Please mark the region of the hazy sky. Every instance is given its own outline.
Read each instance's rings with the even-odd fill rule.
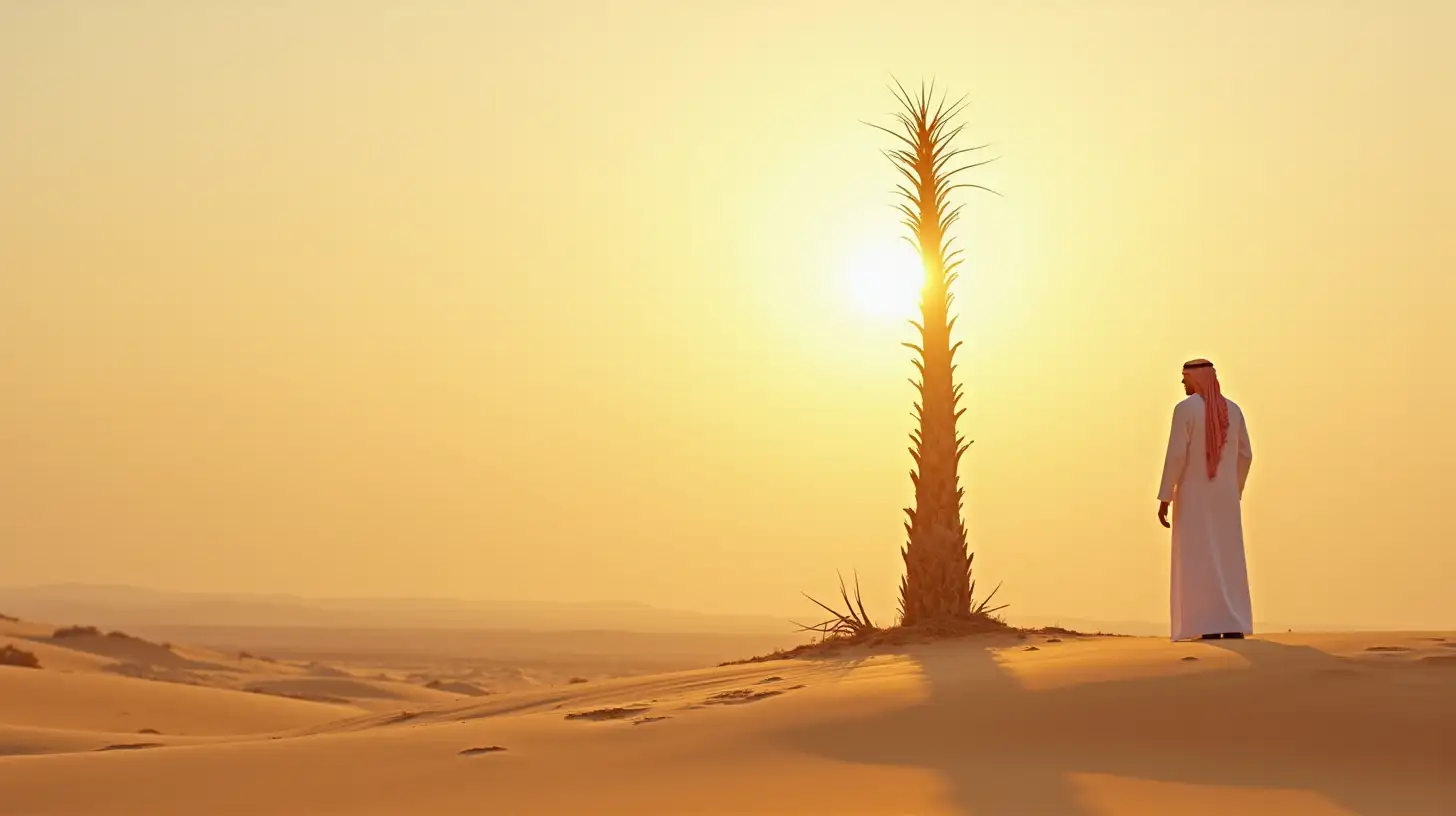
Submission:
[[[693,609],[809,613],[797,592],[830,593],[836,569],[859,569],[872,610],[888,617],[900,575],[911,427],[907,315],[864,309],[855,282],[901,260],[884,137],[857,120],[889,121],[889,73],[972,93],[967,136],[1003,157],[979,178],[1006,196],[972,195],[958,234],[971,259],[958,293],[967,407],[966,512],[982,588],[1001,580],[1012,612],[1163,621],[1167,614],[1168,535],[1154,519],[1162,455],[1183,359],[1209,356],[1248,417],[1257,455],[1244,512],[1257,619],[1456,627],[1453,398],[1456,246],[1456,5],[1448,2],[1069,2],[1012,3],[728,2],[35,2],[0,0],[0,583],[121,582],[180,589],[541,599],[629,599]]]

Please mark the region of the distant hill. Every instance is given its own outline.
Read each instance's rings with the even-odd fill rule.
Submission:
[[[287,595],[192,593],[172,592],[125,586],[73,584],[0,588],[0,611],[27,619],[114,627],[188,624],[199,626],[296,626],[345,628],[603,630],[647,632],[750,633],[778,634],[795,631],[790,621],[765,615],[718,615],[657,608],[637,603],[591,602],[565,603],[404,598],[310,598]]]
[[[798,630],[788,619],[767,615],[725,615],[659,608],[634,602],[544,602],[467,600],[443,598],[311,598],[281,594],[182,593],[127,586],[74,584],[0,588],[0,613],[63,624],[80,623],[109,627],[176,626],[322,627],[368,629],[476,629],[564,631],[601,630],[648,633],[793,634]],[[1166,621],[1115,621],[1067,616],[1010,614],[1010,623],[1020,626],[1058,626],[1079,631],[1162,637],[1169,633]],[[1307,624],[1259,621],[1255,629],[1264,632],[1364,631],[1381,627],[1340,624]],[[802,612],[803,621],[817,620],[815,609]]]

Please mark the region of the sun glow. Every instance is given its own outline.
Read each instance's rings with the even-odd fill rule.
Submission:
[[[917,312],[924,276],[921,260],[910,245],[902,240],[886,244],[869,244],[861,247],[849,257],[845,270],[845,281],[850,301],[856,311],[875,319],[911,319]]]

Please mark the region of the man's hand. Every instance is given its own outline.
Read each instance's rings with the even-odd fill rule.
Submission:
[[[1170,503],[1165,501],[1166,502],[1161,502],[1158,511],[1158,519],[1163,527],[1168,528],[1171,526],[1167,518],[1170,505]]]

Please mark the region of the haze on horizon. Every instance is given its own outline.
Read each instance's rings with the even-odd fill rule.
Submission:
[[[1011,613],[1117,620],[1166,620],[1168,534],[1154,520],[1156,484],[1182,360],[1208,356],[1249,418],[1256,458],[1244,514],[1256,619],[1417,628],[1456,627],[1456,524],[1450,512],[1456,244],[1454,5],[1434,0],[1399,3],[933,3],[914,17],[881,2],[744,2],[700,9],[669,2],[199,4],[165,0],[124,7],[96,2],[0,4],[0,580],[9,585],[80,581],[184,590],[342,596],[621,600],[712,612],[804,612],[799,590],[832,595],[835,570],[857,570],[876,618],[892,615],[910,486],[908,314],[866,312],[853,282],[901,253],[884,137],[858,120],[888,121],[890,74],[971,94],[968,135],[1003,157],[978,179],[1006,196],[969,195],[958,235],[970,258],[957,295],[969,451],[961,476],[980,592],[1000,582]]]

